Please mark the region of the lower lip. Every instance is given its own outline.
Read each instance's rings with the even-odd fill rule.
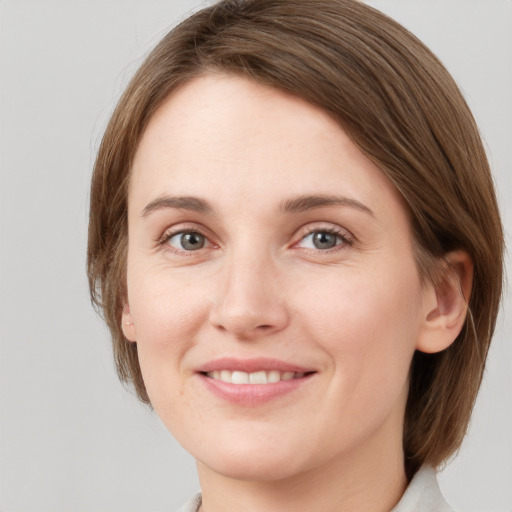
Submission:
[[[308,374],[299,378],[267,384],[234,384],[214,379],[203,374],[198,374],[201,380],[209,391],[215,395],[225,400],[238,405],[253,406],[265,403],[278,398],[293,393],[310,381],[314,374]]]

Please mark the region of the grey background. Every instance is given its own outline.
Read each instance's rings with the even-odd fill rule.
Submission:
[[[121,91],[144,56],[166,31],[198,6],[196,0],[88,0],[6,0],[0,1],[0,500],[1,512],[173,511],[198,488],[193,460],[178,446],[156,417],[118,384],[112,364],[108,333],[90,306],[84,271],[89,180],[95,153],[108,118]],[[368,2],[395,17],[423,39],[445,63],[459,83],[479,123],[493,167],[509,243],[512,230],[512,48],[512,2],[508,0],[375,0]],[[456,509],[467,512],[512,512],[512,303],[508,291],[489,358],[488,367],[468,436],[458,457],[439,476],[444,493]]]

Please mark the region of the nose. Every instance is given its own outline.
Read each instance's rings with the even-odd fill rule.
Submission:
[[[282,284],[282,277],[270,258],[265,260],[253,256],[249,257],[239,256],[226,263],[222,271],[222,277],[218,292],[210,313],[210,321],[215,328],[230,334],[240,340],[253,340],[274,334],[284,329],[289,324],[289,313],[286,306],[285,293]]]

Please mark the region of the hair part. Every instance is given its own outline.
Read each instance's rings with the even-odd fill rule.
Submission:
[[[112,334],[115,361],[121,381],[132,383],[141,401],[149,403],[138,361],[136,343],[129,343],[122,334],[121,317],[126,294],[127,200],[131,166],[141,135],[155,111],[167,96],[194,77],[213,71],[245,77],[297,96],[331,114],[362,152],[380,168],[401,194],[410,216],[420,277],[435,282],[440,261],[447,252],[460,248],[469,254],[474,264],[473,286],[465,325],[456,341],[445,351],[434,354],[415,353],[412,363],[403,439],[407,473],[410,477],[422,463],[438,466],[458,449],[465,434],[481,380],[501,298],[503,234],[489,166],[476,123],[455,82],[437,58],[417,38],[393,20],[378,11],[355,0],[224,0],[189,17],[163,38],[136,73],[121,98],[108,125],[97,156],[92,180],[88,251],[88,275],[92,301],[103,314]]]

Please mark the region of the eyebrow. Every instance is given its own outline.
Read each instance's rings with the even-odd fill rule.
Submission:
[[[303,212],[309,210],[322,207],[335,205],[352,207],[370,215],[373,217],[375,216],[372,210],[362,203],[354,199],[342,196],[332,195],[303,195],[287,200],[283,205],[282,209],[286,212],[291,213]]]
[[[374,214],[372,210],[362,203],[356,200],[342,196],[332,195],[302,195],[285,201],[282,205],[281,210],[287,213],[295,213],[307,211],[312,209],[335,205],[353,207],[374,217]],[[212,214],[213,210],[209,203],[202,199],[191,196],[162,196],[147,204],[140,215],[144,217],[155,211],[168,208],[181,209],[203,213]]]
[[[204,200],[199,198],[188,196],[175,197],[169,196],[162,196],[150,202],[143,210],[141,214],[144,217],[155,211],[168,208],[182,209],[192,211],[203,213],[213,213],[213,210],[209,204]]]

